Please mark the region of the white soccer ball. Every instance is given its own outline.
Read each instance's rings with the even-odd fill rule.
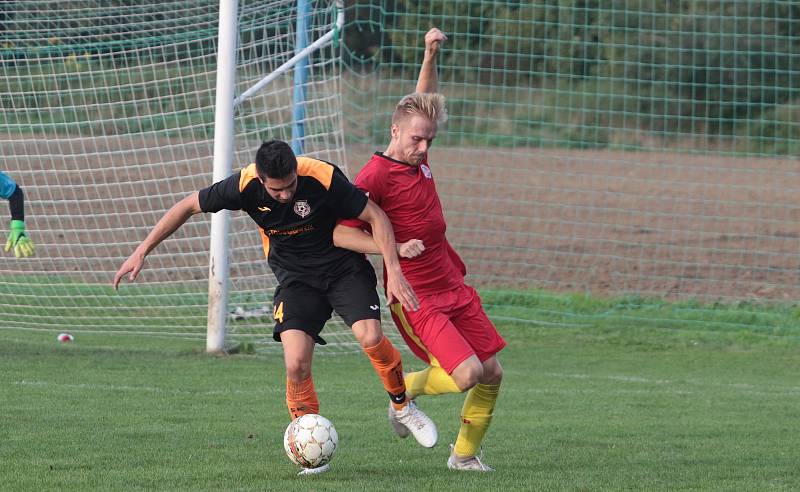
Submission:
[[[316,468],[327,464],[333,456],[338,446],[338,435],[332,423],[323,416],[316,414],[307,414],[293,420],[286,429],[284,436],[284,448],[291,461],[305,468]]]

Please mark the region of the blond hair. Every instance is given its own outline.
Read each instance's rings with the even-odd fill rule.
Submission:
[[[396,124],[401,120],[414,115],[422,116],[439,125],[444,124],[447,120],[447,113],[445,105],[445,97],[438,93],[413,93],[403,97],[396,106],[395,110],[392,117],[392,124]]]

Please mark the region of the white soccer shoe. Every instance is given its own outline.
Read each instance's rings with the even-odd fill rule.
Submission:
[[[413,400],[410,400],[407,406],[399,411],[395,411],[390,402],[388,414],[390,422],[395,431],[401,438],[406,438],[410,432],[414,436],[418,443],[424,447],[429,448],[434,447],[438,439],[438,434],[436,426],[431,419],[420,410],[417,407]]]
[[[396,411],[392,403],[390,401],[388,408],[388,419],[395,433],[401,438],[405,439],[411,434],[407,427],[399,422],[396,417]]]
[[[330,468],[329,464],[326,464],[316,468],[305,468],[298,472],[297,476],[303,476],[320,474],[328,472]]]
[[[448,457],[447,465],[449,469],[459,471],[493,472],[495,470],[481,461],[481,457],[477,456],[473,456],[461,457],[457,455],[454,450],[454,445],[450,443],[451,453],[449,459]]]

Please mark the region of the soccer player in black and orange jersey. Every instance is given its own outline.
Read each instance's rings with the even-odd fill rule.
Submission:
[[[291,419],[307,413],[319,413],[319,404],[311,373],[312,356],[316,343],[325,344],[319,334],[334,309],[349,326],[372,363],[390,397],[390,403],[423,447],[433,447],[437,438],[435,425],[407,398],[400,354],[382,332],[375,271],[364,255],[334,246],[332,234],[338,219],[357,218],[370,224],[387,266],[387,300],[396,300],[412,313],[418,306],[416,297],[400,269],[393,232],[387,217],[365,194],[352,185],[338,168],[330,163],[306,157],[296,157],[286,142],[273,140],[263,144],[258,151],[254,163],[227,178],[182,199],[167,212],[116,273],[113,283],[115,290],[126,273],[132,282],[143,266],[145,256],[195,214],[202,212],[216,212],[224,209],[245,211],[259,226],[267,260],[279,283],[274,294],[275,341],[282,341],[287,375],[286,399]],[[300,473],[318,473],[329,469],[325,467]]]
[[[490,424],[502,377],[502,369],[496,355],[506,344],[484,311],[476,291],[464,283],[465,266],[445,236],[446,224],[428,158],[428,151],[436,135],[438,127],[446,118],[443,95],[437,94],[436,56],[446,37],[439,29],[433,28],[425,36],[425,53],[415,93],[404,97],[397,105],[392,119],[390,144],[384,153],[376,152],[355,179],[356,186],[368,193],[370,198],[388,214],[400,246],[402,271],[419,297],[420,310],[410,310],[398,303],[390,305],[394,321],[412,351],[429,365],[425,370],[406,374],[407,396],[412,397],[467,391],[461,414],[461,427],[447,464],[450,469],[488,472],[492,470],[477,454]],[[345,220],[334,231],[335,244],[364,253],[378,253],[376,243],[361,229],[369,229],[368,225],[356,220]],[[407,429],[397,423],[392,407],[389,412],[390,421],[401,438],[408,435]]]

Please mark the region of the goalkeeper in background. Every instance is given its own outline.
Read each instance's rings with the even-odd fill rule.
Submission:
[[[25,229],[24,218],[24,194],[21,187],[7,175],[0,171],[0,197],[9,201],[9,207],[11,215],[10,232],[5,245],[4,251],[7,252],[13,250],[14,256],[18,258],[31,256],[34,252],[34,246]]]
[[[425,53],[415,92],[402,98],[394,112],[390,131],[391,141],[384,153],[376,152],[355,179],[355,184],[386,212],[392,224],[400,249],[400,264],[403,272],[419,298],[420,310],[412,311],[396,303],[390,306],[394,321],[412,351],[430,366],[422,371],[406,374],[407,396],[412,397],[467,392],[461,414],[461,427],[447,463],[448,469],[489,472],[494,470],[483,463],[479,455],[481,444],[492,419],[503,372],[496,355],[506,344],[484,311],[477,291],[464,283],[465,266],[445,236],[446,224],[428,159],[428,152],[440,124],[446,120],[444,97],[437,93],[436,57],[441,45],[447,38],[439,29],[433,28],[425,35]],[[366,253],[376,253],[378,249],[368,232],[368,225],[355,220],[344,220],[334,229],[334,242],[338,246]],[[395,411],[389,407],[389,418],[399,437],[406,437],[409,431],[397,423]]]

